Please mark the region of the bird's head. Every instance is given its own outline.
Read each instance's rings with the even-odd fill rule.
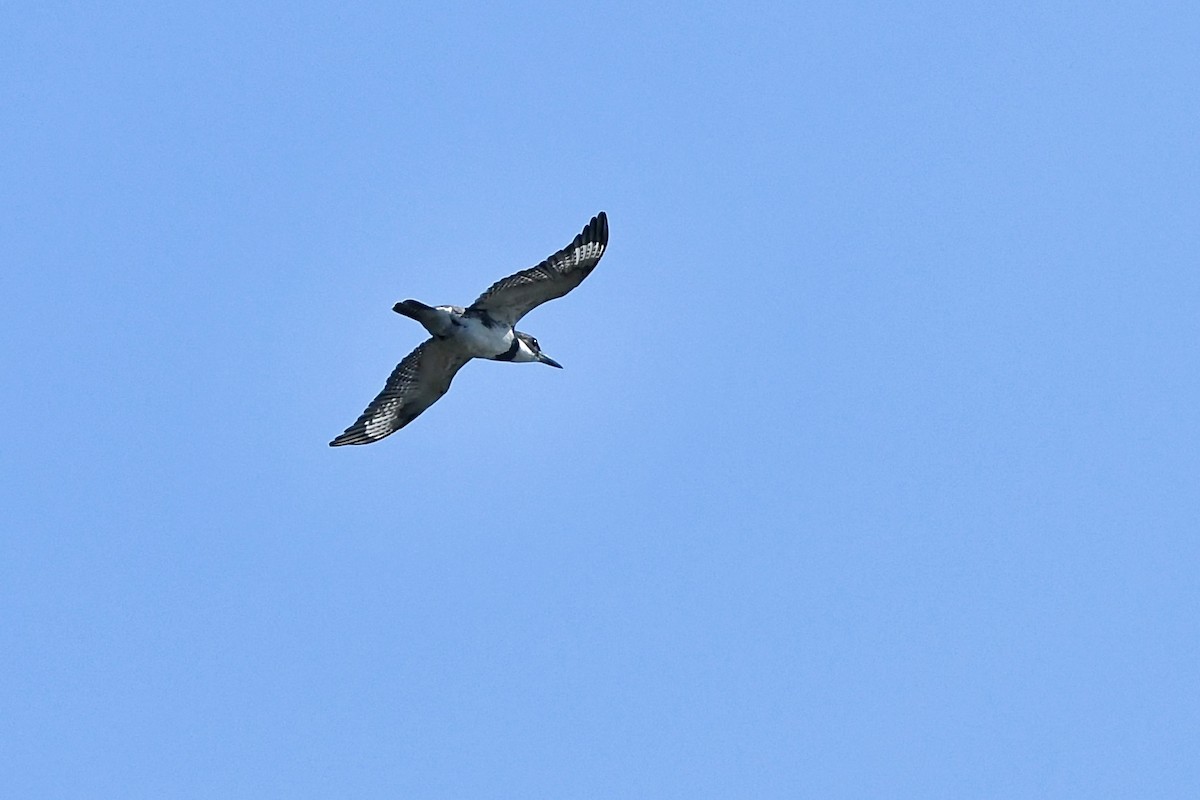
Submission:
[[[543,353],[536,338],[528,334],[517,331],[516,335],[520,343],[518,352],[513,361],[536,361],[557,368],[563,368],[560,364]]]

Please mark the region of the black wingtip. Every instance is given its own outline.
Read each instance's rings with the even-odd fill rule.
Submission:
[[[358,424],[349,428],[333,440],[329,442],[329,447],[336,447],[348,445],[354,445],[371,443],[375,440],[366,435],[364,430]]]
[[[603,245],[607,245],[609,234],[607,215],[605,211],[600,211],[591,221],[587,227],[587,240],[598,242]]]
[[[339,437],[329,442],[329,447],[337,447],[341,446],[366,444],[372,442],[373,440],[359,436],[348,437]]]

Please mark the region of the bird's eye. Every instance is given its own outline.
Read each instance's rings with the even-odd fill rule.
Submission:
[[[537,348],[539,347],[538,341],[536,338],[532,338],[531,341],[534,347]]]

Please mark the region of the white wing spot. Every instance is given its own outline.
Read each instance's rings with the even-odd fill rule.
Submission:
[[[392,428],[393,413],[399,403],[393,402],[381,407],[375,416],[365,424],[365,434],[371,438],[379,438],[390,432]]]

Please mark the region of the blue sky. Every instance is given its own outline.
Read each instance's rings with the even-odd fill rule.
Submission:
[[[761,797],[1196,797],[1200,790],[1200,458],[1198,13],[1191,4],[303,4],[8,4],[0,13],[0,292],[5,418],[0,566],[0,794],[27,798]],[[424,332],[389,309],[399,298],[465,304],[493,281],[560,248],[600,209],[610,214],[611,246],[597,271],[572,295],[534,311],[522,324],[565,369],[472,362],[443,400],[405,430],[371,447],[329,449]]]

